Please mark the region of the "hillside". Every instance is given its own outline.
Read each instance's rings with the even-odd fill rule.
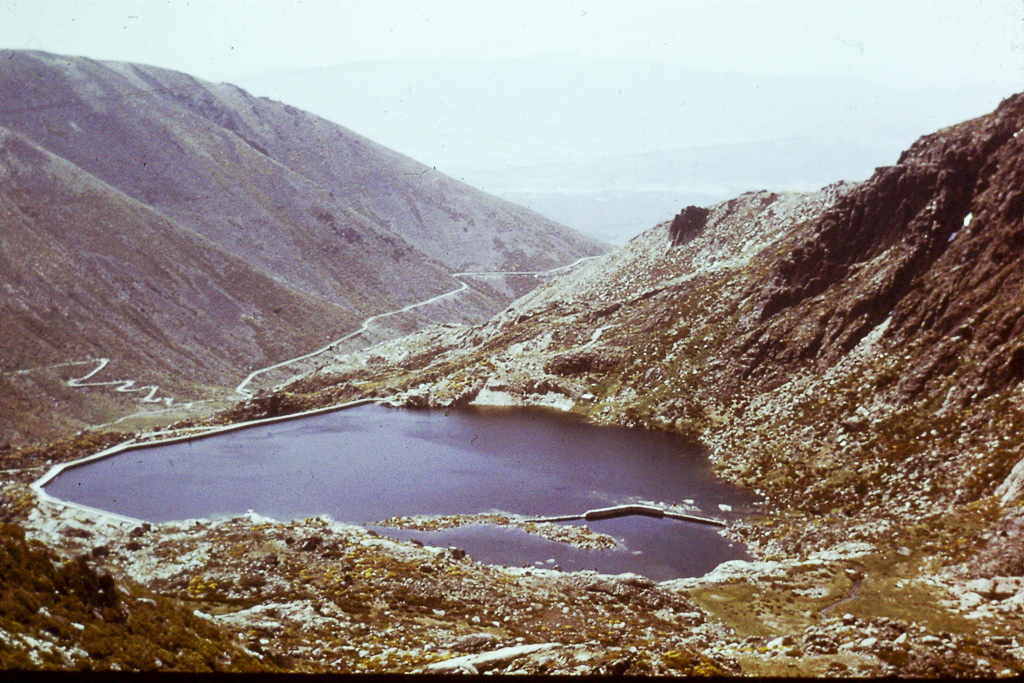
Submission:
[[[313,345],[327,322],[337,327],[356,324],[356,315],[338,305],[277,280],[193,232],[14,133],[0,130],[0,166],[3,176],[3,232],[0,236],[0,261],[3,265],[5,297],[0,311],[4,368],[32,369],[40,365],[103,357],[114,358],[114,379],[130,372],[148,384],[160,385],[159,406],[174,395],[196,399],[210,395],[214,387],[232,385],[242,367]],[[72,389],[39,372],[3,375],[4,437],[16,441],[19,436],[57,434],[74,427],[76,419],[94,423],[106,422],[138,401],[138,395],[123,394],[120,403],[112,391]],[[83,376],[96,364],[62,368],[73,376]],[[39,405],[40,392],[58,404]]]
[[[328,243],[343,239],[369,251],[370,245],[357,242],[370,231],[408,242],[453,270],[545,269],[560,265],[584,253],[600,252],[597,243],[521,208],[482,193],[321,118],[264,98],[256,98],[231,85],[206,83],[187,75],[147,66],[5,50],[0,94],[5,102],[0,122],[125,192],[240,253],[314,289],[344,275],[329,267],[338,256],[300,248],[315,237]],[[402,243],[387,252],[401,262]]]
[[[50,460],[81,458],[128,436],[92,434],[22,453],[0,488],[0,514],[62,558],[77,558],[84,576],[126,588],[119,613],[131,626],[162,615],[187,651],[167,669],[264,668],[304,672],[380,672],[915,677],[1019,677],[1024,670],[1024,385],[1021,366],[1024,260],[1024,95],[1016,95],[991,114],[924,137],[864,183],[838,183],[812,194],[749,193],[709,208],[691,206],[617,250],[532,291],[483,325],[438,325],[358,352],[333,356],[285,387],[216,415],[208,423],[293,412],[364,395],[413,406],[524,405],[572,411],[598,423],[675,431],[701,440],[722,476],[762,493],[761,513],[731,525],[726,534],[745,543],[754,560],[724,562],[706,576],[657,582],[639,575],[486,565],[458,549],[395,541],[324,517],[277,522],[252,513],[230,519],[125,524],[87,510],[46,505],[26,486]],[[104,641],[126,629],[85,617],[80,596],[60,600],[41,582],[3,597],[18,610],[0,624],[0,653],[25,667],[147,668],[168,635],[156,631],[119,649]],[[9,527],[0,559],[17,572],[53,558]],[[230,650],[244,642],[233,663],[212,658],[194,638],[200,627]],[[62,627],[65,616],[87,619],[80,633]],[[488,516],[450,516],[468,524]],[[54,585],[76,573],[53,572]],[[99,652],[86,660],[76,647]]]
[[[991,114],[923,137],[891,165],[860,184],[840,183],[813,194],[750,193],[707,209],[690,207],[610,254],[531,293],[482,326],[432,329],[340,358],[290,385],[290,400],[306,405],[328,402],[340,387],[410,405],[516,405],[552,407],[584,415],[595,422],[683,432],[704,442],[720,474],[766,496],[766,517],[732,529],[762,559],[790,563],[864,543],[866,557],[834,567],[856,578],[845,608],[860,618],[937,624],[978,638],[985,629],[1021,631],[1019,605],[1024,596],[1024,475],[1024,111],[1024,95],[1015,95]],[[688,585],[688,596],[717,594],[701,606],[737,629],[813,640],[822,621],[810,611],[786,618],[771,610],[758,617],[721,601],[736,579],[725,574]],[[774,570],[751,568],[739,583],[771,601]]]
[[[987,497],[1005,480],[1021,455],[1021,383],[1024,378],[1024,222],[1024,137],[1024,96],[1014,96],[992,114],[919,139],[892,167],[882,167],[864,184],[839,183],[814,194],[751,193],[708,209],[692,207],[583,269],[535,290],[483,326],[429,331],[345,358],[296,386],[310,388],[339,379],[374,379],[389,387],[404,388],[406,402],[436,405],[463,402],[561,403],[598,421],[690,432],[709,442],[721,470],[804,507],[809,486],[816,512],[855,510],[895,501],[934,510]],[[403,376],[362,369],[367,357],[385,361],[402,352]]]
[[[234,88],[151,67],[19,51],[0,52],[0,124],[3,128],[3,334],[0,338],[4,442],[55,437],[82,426],[115,420],[139,408],[144,393],[117,395],[108,388],[70,390],[63,381],[89,372],[91,359],[110,358],[110,368],[94,380],[134,379],[137,387],[155,385],[178,404],[222,396],[251,370],[310,351],[357,328],[363,319],[457,289],[463,284],[452,271],[547,270],[602,251],[604,246],[521,208],[483,194],[325,120]],[[425,321],[479,321],[537,283],[528,278],[477,278],[455,306],[424,308],[377,324],[378,335],[414,329]]]

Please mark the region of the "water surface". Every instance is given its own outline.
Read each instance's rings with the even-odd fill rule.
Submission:
[[[692,500],[705,514],[721,517],[720,503],[741,511],[752,503],[751,495],[714,477],[706,458],[695,445],[669,434],[589,425],[575,418],[543,411],[498,410],[424,411],[365,406],[232,432],[220,436],[135,451],[65,471],[46,487],[56,497],[155,522],[242,514],[249,510],[282,520],[327,515],[341,521],[366,524],[399,515],[467,514],[496,511],[532,516],[578,515],[591,508],[638,501],[677,503]],[[634,571],[659,579],[702,574],[724,560],[746,558],[741,547],[730,544],[715,528],[684,522],[634,517],[588,523],[592,529],[623,539],[625,547],[612,551],[586,551],[541,539],[513,529],[478,524],[439,532],[390,531],[374,526],[373,530],[434,545],[457,545],[479,560],[514,565],[558,565],[565,569],[597,569],[604,572]]]

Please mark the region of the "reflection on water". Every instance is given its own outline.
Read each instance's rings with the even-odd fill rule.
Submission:
[[[152,521],[237,515],[250,509],[282,520],[327,514],[340,521],[367,523],[399,515],[471,514],[496,510],[530,516],[576,515],[592,508],[640,500],[671,503],[692,499],[706,513],[720,517],[720,503],[742,512],[753,501],[749,494],[715,478],[700,450],[676,436],[652,432],[592,426],[566,416],[540,411],[482,410],[448,412],[399,410],[370,405],[226,434],[222,436],[131,452],[64,472],[46,488],[53,496]],[[511,565],[558,564],[565,570],[595,568],[603,572],[635,571],[656,578],[699,575],[725,560],[746,557],[742,550],[721,537],[716,529],[679,521],[632,517],[589,523],[592,529],[623,539],[625,548],[613,551],[583,551],[507,528],[474,525],[434,533],[376,529],[394,537],[416,538],[430,545],[458,545],[480,560]]]

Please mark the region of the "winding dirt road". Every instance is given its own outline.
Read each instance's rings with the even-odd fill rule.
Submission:
[[[5,375],[23,375],[45,370],[49,370],[91,363],[97,363],[96,367],[80,377],[66,380],[65,384],[70,387],[84,387],[115,386],[114,390],[121,393],[148,392],[141,400],[146,403],[162,403],[169,407],[174,403],[174,399],[167,397],[158,398],[156,394],[160,391],[159,385],[148,385],[136,387],[136,381],[131,379],[88,382],[88,380],[103,370],[110,362],[110,358],[91,358],[85,360],[65,362],[21,370],[4,372]]]
[[[66,384],[71,387],[85,387],[114,386],[114,390],[121,393],[148,392],[146,396],[141,399],[143,403],[162,403],[169,407],[174,403],[174,399],[169,397],[157,398],[156,394],[160,391],[159,385],[150,385],[135,387],[136,381],[131,379],[91,382],[86,381],[104,369],[111,360],[107,358],[99,358],[97,367],[82,377],[68,380]]]
[[[235,388],[235,393],[247,398],[254,394],[246,388],[257,376],[295,363],[315,357],[332,349],[338,345],[367,331],[370,325],[379,320],[416,309],[456,295],[468,289],[469,284],[463,279],[469,277],[487,277],[519,275],[546,276],[571,269],[584,262],[597,258],[597,256],[582,257],[567,265],[544,271],[475,271],[452,273],[452,277],[459,279],[461,282],[459,287],[443,294],[387,312],[371,316],[364,320],[358,329],[341,337],[314,351],[253,371]]]
[[[465,278],[477,278],[516,275],[546,276],[569,270],[584,262],[597,258],[597,255],[581,258],[567,265],[544,271],[475,271],[452,273],[452,277],[460,280],[460,287],[425,300],[366,318],[356,330],[341,337],[316,350],[251,372],[234,390],[235,395],[248,398],[254,394],[246,387],[259,375],[315,357],[333,349],[338,345],[367,331],[372,324],[382,319],[404,313],[456,295],[470,288]],[[97,366],[80,377],[65,380],[67,386],[76,388],[108,386],[121,393],[147,392],[140,402],[164,404],[165,409],[132,414],[108,424],[113,424],[138,415],[164,412],[176,403],[172,397],[157,397],[161,387],[154,384],[138,386],[134,379],[124,379],[101,381],[89,381],[110,364],[110,358],[95,358],[3,373],[18,375],[44,370],[93,363]],[[186,409],[201,401],[194,401],[178,405]]]

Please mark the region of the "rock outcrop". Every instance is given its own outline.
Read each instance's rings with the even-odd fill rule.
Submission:
[[[675,216],[669,228],[670,239],[674,245],[682,244],[700,234],[705,228],[709,213],[709,209],[691,205]]]
[[[762,321],[746,339],[747,376],[758,376],[770,368],[816,358],[826,365],[851,350],[872,330],[892,318],[882,337],[890,346],[918,349],[899,381],[901,394],[908,400],[919,396],[931,382],[955,372],[960,378],[951,398],[964,407],[1017,383],[1024,377],[1024,196],[1024,97],[1018,95],[1003,102],[993,114],[923,137],[904,153],[895,166],[881,168],[861,187],[838,201],[774,268],[760,296]]]

